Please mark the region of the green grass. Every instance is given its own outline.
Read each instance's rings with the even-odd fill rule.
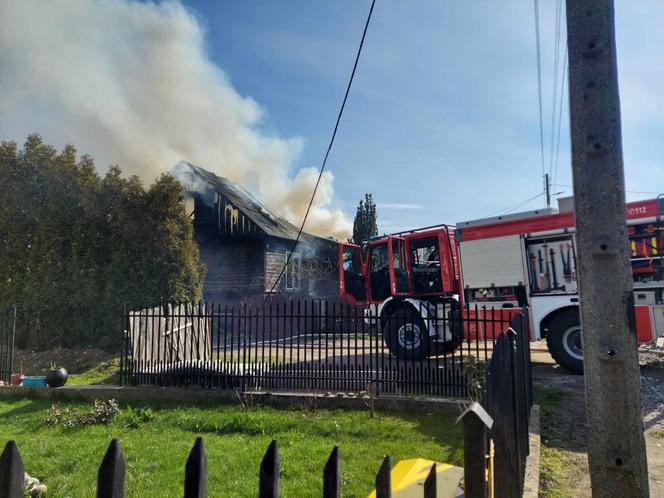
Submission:
[[[553,409],[557,409],[567,396],[567,392],[554,388],[546,388],[539,386],[534,386],[533,391],[534,400],[540,407],[542,411],[548,411]]]
[[[540,467],[542,488],[539,495],[548,498],[568,498],[572,496],[569,481],[569,464],[563,451],[543,445],[541,447],[541,458]]]
[[[299,406],[287,410],[261,406],[245,412],[235,405],[205,405],[191,406],[163,405],[124,406],[115,420],[108,425],[94,425],[69,429],[44,425],[50,404],[47,400],[16,399],[0,401],[0,442],[16,439],[27,472],[43,480],[49,488],[49,497],[94,497],[97,470],[111,438],[119,437],[127,464],[127,497],[181,497],[185,462],[196,437],[203,436],[208,459],[208,487],[210,496],[234,497],[257,496],[259,463],[270,441],[276,438],[280,444],[282,495],[288,497],[320,496],[322,492],[322,469],[333,447],[340,446],[343,489],[344,497],[365,497],[372,490],[375,475],[385,454],[391,455],[393,463],[406,458],[421,457],[462,465],[462,428],[451,419],[438,414],[392,413],[379,412],[372,419],[367,411],[315,410]],[[82,411],[91,409],[92,403],[62,402],[59,407]]]
[[[118,384],[118,374],[120,362],[119,358],[116,358],[109,361],[101,362],[96,366],[80,374],[71,374],[68,379],[67,384],[70,385],[77,385],[114,384]]]
[[[567,435],[561,433],[559,429],[552,424],[559,415],[565,401],[569,398],[568,393],[559,389],[534,386],[534,402],[540,406],[541,414],[541,443],[540,466],[540,495],[544,498],[568,498],[573,495],[570,483],[573,477],[568,458],[565,451],[560,449],[560,443],[565,441]]]

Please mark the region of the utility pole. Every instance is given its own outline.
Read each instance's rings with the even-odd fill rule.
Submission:
[[[640,379],[634,323],[632,281],[626,229],[625,198],[613,4],[613,0],[567,0],[567,24],[569,55],[569,83],[573,178],[575,203],[577,249],[580,292],[588,430],[588,450],[593,497],[649,497],[647,466],[641,407]]]
[[[546,173],[544,178],[545,184],[546,204],[548,209],[551,205],[550,190],[550,177],[548,173]]]

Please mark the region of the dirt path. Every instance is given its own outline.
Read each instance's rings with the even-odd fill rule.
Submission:
[[[547,353],[535,351],[533,355],[533,377],[537,401],[541,404],[542,416],[541,426],[542,440],[542,467],[540,486],[540,496],[548,498],[559,498],[566,497],[583,498],[590,497],[591,493],[586,444],[586,428],[585,397],[583,377],[568,374],[554,364]],[[642,393],[644,409],[644,418],[651,497],[664,497],[664,369],[660,362],[642,366]]]

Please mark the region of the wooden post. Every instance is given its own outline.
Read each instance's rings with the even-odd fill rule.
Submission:
[[[279,498],[279,481],[280,461],[277,441],[273,440],[269,446],[263,459],[260,466],[259,487],[259,498]]]
[[[184,498],[205,498],[207,495],[207,458],[205,452],[202,438],[198,437],[191,451],[185,466],[185,475]]]
[[[593,496],[649,496],[646,456],[641,409],[640,379],[634,321],[631,266],[626,229],[625,195],[621,135],[621,123],[615,39],[613,0],[567,0],[567,24],[569,55],[569,82],[572,161],[576,223],[577,255],[588,425],[588,452]]]
[[[479,403],[473,402],[462,414],[457,421],[463,420],[464,440],[464,473],[465,495],[469,498],[487,498],[489,486],[487,482],[487,458],[489,454],[489,431],[493,424],[493,420]]]
[[[324,468],[323,477],[323,498],[340,498],[340,466],[339,449],[335,446]]]
[[[112,439],[98,471],[97,494],[97,498],[124,498],[125,494],[124,483],[125,485],[125,463],[120,445],[118,439]]]

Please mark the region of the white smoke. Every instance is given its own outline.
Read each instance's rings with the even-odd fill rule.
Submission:
[[[289,172],[302,147],[300,138],[285,139],[268,135],[261,129],[266,113],[255,101],[237,93],[222,70],[207,57],[204,47],[204,30],[195,18],[179,2],[141,3],[125,0],[66,0],[45,2],[34,0],[0,1],[0,137],[21,142],[31,132],[38,131],[47,142],[59,146],[72,142],[80,151],[92,154],[99,165],[119,164],[126,173],[137,174],[148,182],[183,159],[199,165],[242,184],[249,180],[267,204],[296,224],[300,223],[316,180],[315,168],[301,169],[291,179]],[[346,238],[351,225],[341,211],[329,208],[333,195],[333,175],[327,172],[322,179],[306,228],[319,235]]]

